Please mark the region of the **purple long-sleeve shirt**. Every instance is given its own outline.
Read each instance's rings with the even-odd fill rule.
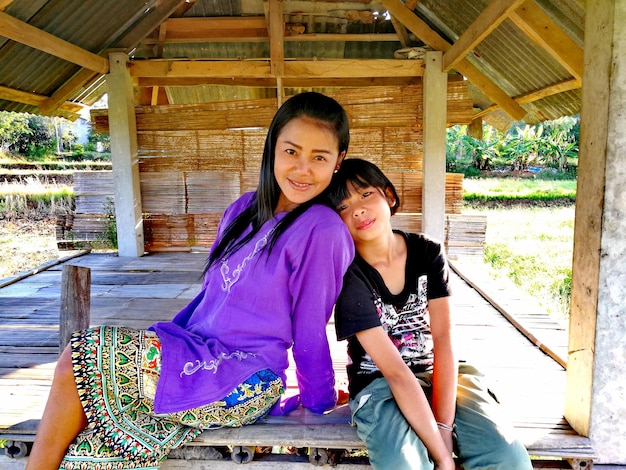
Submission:
[[[155,397],[155,412],[170,413],[201,406],[223,398],[242,382],[257,371],[268,368],[281,377],[286,385],[286,370],[289,364],[287,351],[292,345],[301,402],[314,412],[321,412],[335,404],[334,376],[326,333],[326,325],[341,289],[343,276],[354,256],[353,242],[348,231],[338,215],[329,207],[314,205],[303,214],[278,239],[269,256],[264,248],[272,229],[287,213],[279,214],[265,224],[252,240],[225,260],[217,263],[208,271],[200,294],[169,322],[158,322],[151,327],[159,336],[162,346],[161,373]],[[225,213],[220,226],[220,232],[251,203],[253,193],[247,193],[232,204]]]

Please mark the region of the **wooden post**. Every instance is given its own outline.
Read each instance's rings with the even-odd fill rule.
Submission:
[[[88,328],[90,323],[90,297],[91,275],[90,268],[68,265],[64,265],[62,273],[61,298],[59,342],[59,352],[61,353],[69,342],[73,332]]]
[[[442,69],[442,52],[427,52],[425,62],[425,69],[423,83],[423,159],[422,208],[422,232],[444,243],[445,233],[445,200],[446,156],[446,122],[447,100],[447,75]]]

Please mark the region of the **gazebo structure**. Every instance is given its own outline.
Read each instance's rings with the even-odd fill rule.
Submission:
[[[439,238],[445,228],[445,126],[462,122],[480,130],[482,120],[502,129],[519,120],[531,123],[581,113],[581,128],[565,417],[578,433],[591,438],[600,463],[626,464],[626,325],[626,241],[626,199],[626,138],[620,130],[626,127],[626,29],[626,2],[615,0],[405,0],[305,1],[275,0],[114,0],[88,3],[80,0],[0,0],[0,110],[73,117],[108,92],[108,112],[94,114],[94,124],[111,134],[119,256],[138,257],[144,254],[147,236],[153,241],[167,227],[178,224],[186,237],[208,240],[224,203],[254,184],[250,179],[258,164],[258,141],[278,104],[297,91],[313,89],[334,95],[349,110],[354,145],[349,155],[367,157],[408,178],[420,171],[422,230]],[[221,200],[202,199],[205,180],[224,189]],[[153,193],[173,195],[154,202]],[[165,249],[169,235],[157,239]]]

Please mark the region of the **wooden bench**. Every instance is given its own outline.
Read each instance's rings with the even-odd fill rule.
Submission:
[[[286,416],[266,418],[251,426],[204,431],[198,438],[180,449],[175,450],[161,467],[165,470],[195,470],[207,468],[240,468],[239,464],[247,464],[246,468],[275,470],[304,468],[308,465],[325,465],[354,470],[370,468],[363,442],[357,436],[356,429],[350,425],[350,410],[345,404],[324,415],[315,415],[300,408]],[[519,435],[532,458],[534,468],[552,468],[584,470],[591,469],[595,455],[589,439],[573,433],[564,421],[538,440],[533,432],[526,432],[523,426],[516,426]],[[34,439],[34,431],[38,423],[30,422],[23,425],[20,433],[0,433],[0,439],[7,439],[7,451],[15,457],[13,470],[20,469]],[[7,458],[0,457],[0,468],[9,470]],[[285,453],[286,448],[300,449],[299,453]],[[260,447],[264,452],[257,452]]]
[[[317,415],[300,408],[286,416],[275,417],[270,416],[251,426],[204,431],[198,438],[180,449],[175,450],[161,468],[168,470],[185,469],[232,468],[245,463],[247,468],[276,470],[301,468],[307,465],[321,466],[325,465],[355,470],[369,468],[366,451],[354,428],[350,424],[350,411],[347,405],[343,405],[324,415]],[[534,420],[514,423],[518,435],[533,458],[533,468],[571,468],[579,470],[592,468],[595,456],[590,440],[575,433],[562,418],[559,422],[538,422]],[[69,339],[69,331],[82,328],[89,324],[89,298],[91,274],[89,268],[65,265],[63,269],[61,300],[60,336],[61,348]],[[0,439],[7,439],[5,453],[9,457],[0,457],[0,467],[6,470],[23,470],[39,423],[39,419],[30,419],[0,431]],[[284,452],[289,448],[297,452]]]

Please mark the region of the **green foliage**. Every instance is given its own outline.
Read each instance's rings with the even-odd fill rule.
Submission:
[[[28,134],[30,131],[28,125],[28,120],[27,115],[23,113],[19,113],[0,111],[0,149],[7,150],[16,144],[20,138],[22,134]]]
[[[513,124],[505,135],[487,124],[483,124],[483,138],[479,140],[467,135],[467,126],[455,126],[447,130],[447,146],[446,159],[447,171],[464,173],[468,177],[472,175],[467,169],[472,168],[481,172],[488,170],[513,171],[525,171],[532,167],[543,168],[553,168],[575,179],[576,173],[580,121],[579,117],[567,117],[531,126],[521,122]]]
[[[110,247],[116,249],[118,248],[117,229],[115,212],[114,199],[108,196],[107,202],[104,206],[105,221],[104,224],[105,231],[103,241],[107,242]]]

